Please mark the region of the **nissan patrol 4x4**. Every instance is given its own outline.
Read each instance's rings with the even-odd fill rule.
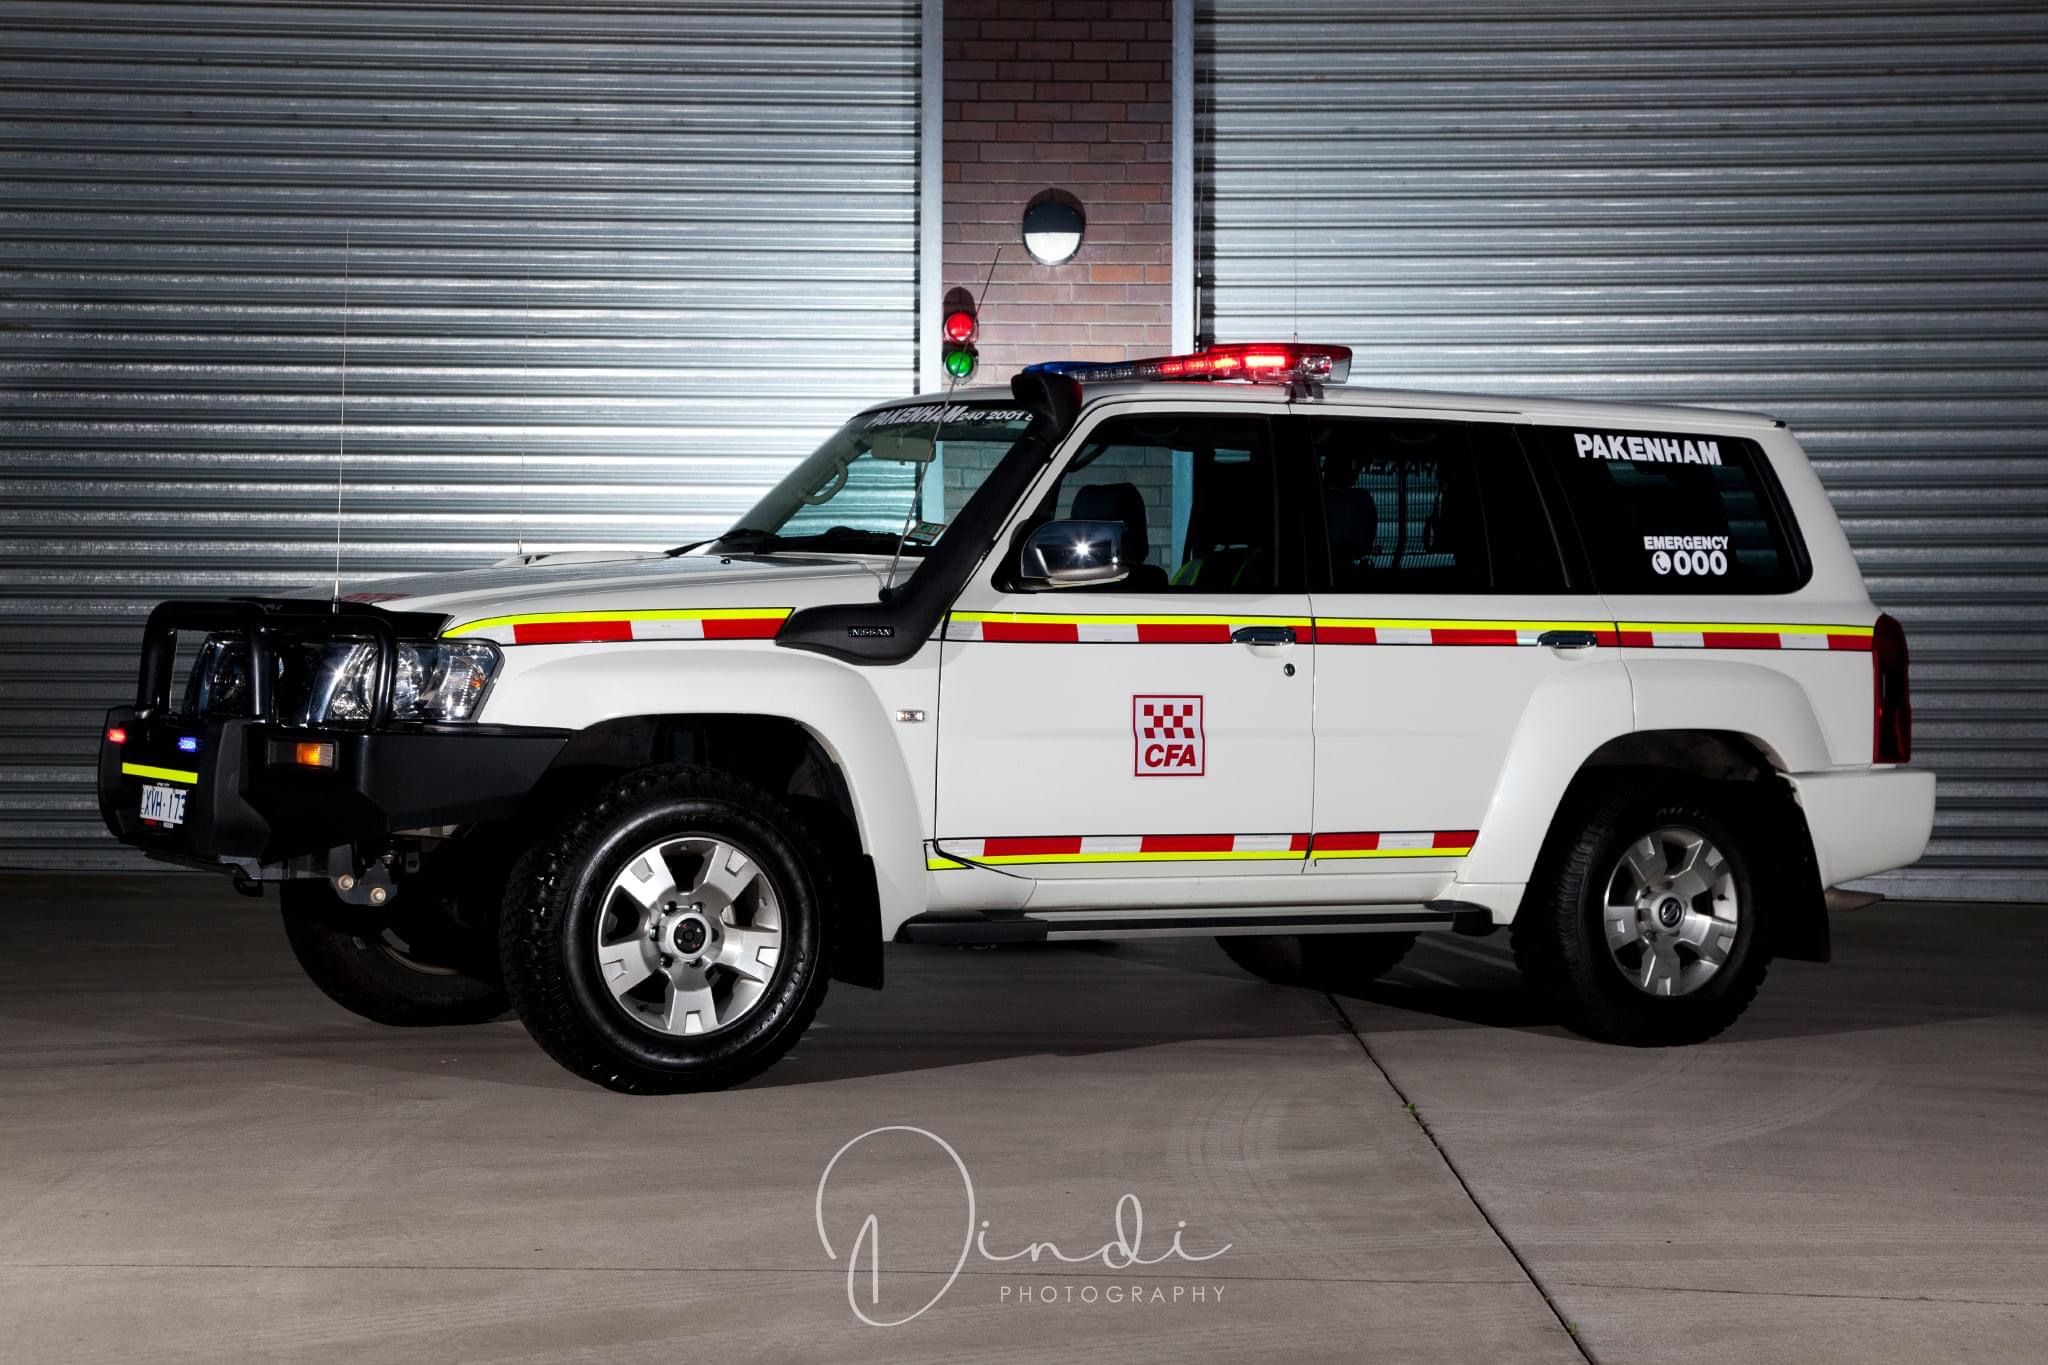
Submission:
[[[335,595],[162,604],[149,619],[135,704],[109,713],[98,777],[104,819],[118,837],[156,857],[228,871],[244,889],[279,883],[289,942],[316,984],[351,1011],[395,1025],[483,1021],[513,1006],[539,1045],[580,1076],[634,1093],[719,1088],[754,1074],[795,1044],[832,979],[879,987],[884,945],[1212,934],[1243,968],[1277,981],[1351,989],[1390,969],[1420,934],[1509,931],[1524,974],[1572,1028],[1622,1044],[1695,1043],[1727,1027],[1752,999],[1771,959],[1828,957],[1824,889],[1914,861],[1930,835],[1934,778],[1911,768],[1906,640],[1872,604],[1822,488],[1784,423],[1745,413],[1349,389],[1342,347],[1242,345],[1130,364],[1035,366],[1009,386],[883,403],[855,416],[718,539],[664,554],[553,555]]]

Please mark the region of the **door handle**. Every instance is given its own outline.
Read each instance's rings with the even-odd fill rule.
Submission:
[[[1257,646],[1268,646],[1295,643],[1297,638],[1295,630],[1292,626],[1243,626],[1235,629],[1231,636],[1232,642]]]
[[[1562,649],[1572,649],[1592,647],[1598,644],[1598,637],[1594,632],[1579,630],[1549,630],[1540,634],[1537,641],[1539,645]]]

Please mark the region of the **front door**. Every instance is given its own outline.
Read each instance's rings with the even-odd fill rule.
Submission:
[[[1190,880],[1299,875],[1310,829],[1313,671],[1308,601],[1300,586],[1300,535],[1281,533],[1272,424],[1257,403],[1187,414],[1129,413],[1102,417],[1072,444],[1073,454],[1005,537],[948,619],[942,664],[935,870],[952,857],[1050,883],[1069,883],[1065,903],[1170,904],[1256,896],[1250,884],[1207,897],[1192,892]],[[1098,587],[1027,591],[1014,579],[1016,531],[1052,520],[1121,521],[1128,578]]]

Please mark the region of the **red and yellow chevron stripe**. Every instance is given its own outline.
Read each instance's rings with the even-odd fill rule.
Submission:
[[[1598,645],[1649,648],[1871,650],[1872,626],[1741,623],[1695,623],[1445,618],[1379,618],[1082,613],[953,612],[947,630],[948,640],[1016,643],[1226,644],[1241,626],[1291,626],[1301,632],[1302,642],[1333,646],[1536,646],[1545,632],[1564,630],[1591,633]]]
[[[1338,832],[1307,834],[1190,834],[1026,836],[939,839],[928,845],[927,868],[934,871],[955,870],[970,866],[1242,861],[1301,862],[1325,859],[1461,857],[1470,852],[1478,832],[1464,831]]]
[[[1292,626],[1306,638],[1313,624],[1309,617],[1245,615],[977,612],[952,612],[947,632],[948,639],[1016,643],[1228,644],[1234,630],[1244,626]]]
[[[644,641],[773,639],[791,612],[786,608],[733,608],[729,609],[661,609],[542,613],[503,616],[464,623],[444,633],[449,636],[479,637],[510,645]]]
[[[1644,622],[1620,622],[1619,627],[1620,643],[1623,647],[1732,649],[1872,651],[1873,626]]]

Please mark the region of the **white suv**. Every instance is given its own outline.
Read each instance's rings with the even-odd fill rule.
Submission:
[[[754,1074],[795,1043],[833,978],[879,987],[882,945],[1215,934],[1236,963],[1275,981],[1353,988],[1388,970],[1422,932],[1511,932],[1522,969],[1574,1029],[1630,1045],[1694,1042],[1724,1029],[1752,999],[1771,957],[1827,958],[1824,888],[1913,862],[1931,832],[1933,775],[1910,769],[1905,639],[1872,605],[1822,489],[1783,423],[1742,413],[1345,389],[1348,351],[1291,344],[1226,348],[1122,366],[1041,366],[996,389],[884,404],[857,415],[718,540],[665,554],[553,556],[326,598],[164,603],[150,620],[136,705],[110,712],[99,777],[104,816],[118,837],[159,857],[231,870],[242,889],[280,881],[290,942],[318,985],[352,1011],[393,1024],[480,1021],[512,1004],[543,1048],[583,1077],[636,1093],[723,1087]]]

